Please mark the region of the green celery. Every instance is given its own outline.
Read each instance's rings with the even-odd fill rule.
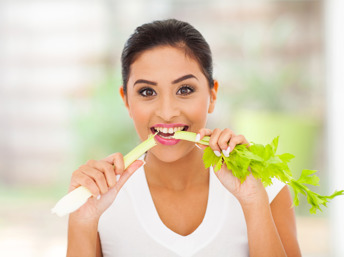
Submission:
[[[182,131],[178,131],[176,132],[175,132],[173,137],[176,139],[187,140],[187,141],[196,142],[196,136],[197,134],[193,132]],[[205,145],[209,145],[209,141],[210,137],[206,136],[202,138],[203,139],[197,142],[198,143]]]
[[[272,185],[272,178],[276,178],[290,186],[294,192],[294,199],[293,203],[296,207],[299,203],[299,192],[307,196],[307,200],[311,206],[310,213],[316,213],[316,209],[321,210],[320,205],[326,206],[327,202],[337,196],[344,194],[344,190],[336,191],[331,196],[322,196],[310,190],[305,184],[318,186],[319,178],[313,174],[317,171],[309,170],[303,170],[299,179],[294,179],[288,166],[288,163],[294,156],[288,153],[276,155],[278,143],[278,137],[273,140],[271,144],[264,145],[252,143],[248,148],[246,145],[237,145],[231,152],[229,157],[225,157],[222,153],[220,157],[215,155],[211,148],[207,147],[204,151],[203,157],[203,161],[206,168],[213,166],[215,172],[219,170],[224,163],[233,174],[243,182],[250,173],[247,168],[250,167],[250,170],[254,177],[261,179],[264,186]],[[76,210],[82,206],[92,194],[89,190],[82,186],[80,186],[62,198],[51,211],[60,216],[67,214]],[[124,157],[125,169],[143,154],[151,148],[156,145],[154,138],[156,134],[151,136],[136,147]],[[210,137],[206,136],[201,140],[196,142],[196,133],[183,131],[177,131],[174,135],[175,139],[185,140],[205,145],[209,145],[209,141]]]
[[[288,165],[288,163],[294,156],[288,153],[277,155],[276,152],[278,144],[278,137],[276,137],[271,144],[264,145],[252,143],[250,146],[244,145],[237,145],[231,152],[228,158],[221,153],[220,157],[216,156],[211,148],[207,147],[204,151],[203,157],[203,161],[206,168],[213,166],[216,173],[221,168],[224,163],[230,171],[231,170],[234,176],[238,178],[243,182],[250,173],[251,172],[256,179],[260,178],[264,186],[272,185],[272,178],[276,178],[291,187],[294,192],[294,198],[293,205],[297,206],[299,203],[299,193],[304,194],[307,198],[308,203],[311,205],[310,213],[315,214],[317,209],[321,211],[320,205],[326,206],[327,202],[337,196],[344,195],[344,190],[336,191],[332,194],[328,196],[323,196],[310,190],[305,184],[317,186],[319,185],[319,178],[313,174],[317,171],[309,170],[303,170],[299,179],[294,179]],[[175,138],[196,142],[195,140],[196,134],[191,132],[180,131],[175,133]],[[204,139],[197,143],[208,145],[209,143],[209,138]]]
[[[86,187],[80,186],[69,193],[59,200],[55,206],[51,211],[59,216],[63,216],[72,212],[80,208],[92,195],[92,194]],[[144,141],[136,147],[126,155],[124,157],[124,163],[125,169],[130,166],[130,165],[147,151],[151,148],[156,145],[154,138],[155,134],[149,136],[147,140]]]

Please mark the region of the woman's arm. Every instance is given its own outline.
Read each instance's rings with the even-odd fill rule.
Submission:
[[[271,211],[276,227],[285,250],[288,256],[301,256],[301,251],[297,239],[297,233],[295,216],[294,209],[292,206],[292,198],[288,186],[284,186],[284,188],[280,192],[274,199],[270,205]]]
[[[98,235],[97,231],[98,227],[98,220],[92,221],[79,221],[77,217],[73,217],[73,214],[71,214],[69,219],[68,234],[68,238],[67,257],[77,257],[81,256],[85,257],[89,257],[102,256],[97,254],[97,245]]]
[[[99,232],[97,235],[97,240],[96,253],[96,257],[103,257],[102,251],[101,248],[101,243],[99,235]]]
[[[276,257],[281,256],[287,256],[283,245],[274,222],[268,201],[257,201],[249,205],[242,205],[243,210],[247,227],[248,242],[249,248],[249,252],[251,257],[255,257],[272,256]]]
[[[100,238],[98,232],[98,221],[89,221],[85,223],[77,220],[72,220],[77,217],[70,215],[68,233],[68,238],[67,257],[81,257],[79,256],[87,257],[102,257]]]
[[[288,187],[286,185],[276,197],[270,205],[269,205],[268,201],[258,201],[248,206],[242,205],[247,225],[247,229],[249,246],[250,256],[301,256],[300,249],[297,240],[296,234],[295,215],[292,207],[291,199]]]
[[[243,210],[247,226],[249,248],[250,256],[259,257],[274,256],[300,256],[300,252],[296,238],[295,219],[290,196],[289,191],[287,187],[283,188],[270,205],[267,193],[261,181],[255,178],[252,174],[248,175],[243,183],[228,170],[226,165],[222,165],[221,169],[215,173],[218,178],[225,188],[235,196],[240,203]],[[201,139],[205,136],[210,136],[209,145],[218,157],[222,152],[224,156],[229,156],[231,150],[238,144],[250,144],[243,135],[237,135],[228,129],[221,130],[219,129],[212,130],[204,128],[200,130],[198,138]]]
[[[102,256],[98,231],[98,226],[99,218],[108,207],[112,204],[121,188],[128,179],[138,168],[145,163],[141,160],[134,161],[125,171],[123,157],[119,152],[99,161],[92,160],[81,166],[72,175],[70,190],[74,189],[81,185],[89,189],[95,197],[89,198],[85,204],[69,216],[67,257],[89,257]],[[120,176],[117,182],[116,175]]]

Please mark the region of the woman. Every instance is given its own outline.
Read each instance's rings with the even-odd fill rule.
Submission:
[[[301,256],[296,236],[295,218],[288,186],[278,182],[266,189],[251,174],[242,185],[224,165],[218,173],[205,169],[202,161],[203,147],[186,141],[180,141],[170,138],[174,131],[184,130],[198,133],[198,139],[210,136],[209,143],[215,154],[228,156],[231,150],[238,144],[249,144],[244,136],[237,135],[228,128],[211,130],[206,128],[207,114],[213,112],[217,98],[218,82],[212,78],[212,59],[209,47],[200,33],[187,23],[171,19],[145,24],[137,28],[125,45],[122,55],[122,67],[123,85],[120,89],[120,93],[141,140],[145,140],[150,134],[160,132],[154,137],[158,144],[124,171],[123,156],[119,153],[113,154],[102,160],[90,160],[72,174],[70,190],[82,185],[88,188],[94,195],[83,207],[69,216],[68,256],[249,256]]]

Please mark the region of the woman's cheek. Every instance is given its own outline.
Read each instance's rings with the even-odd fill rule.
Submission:
[[[141,140],[145,140],[148,137],[149,131],[148,132],[149,126],[149,112],[146,107],[134,106],[136,107],[132,108],[132,116],[136,130],[137,130],[139,137],[140,135]]]
[[[198,101],[198,102],[191,105],[189,105],[188,111],[191,119],[196,123],[202,128],[206,125],[207,118],[208,112],[208,101],[204,100],[202,101]]]

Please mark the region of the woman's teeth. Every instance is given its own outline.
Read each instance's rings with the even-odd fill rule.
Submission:
[[[183,127],[173,127],[168,128],[164,127],[153,127],[152,130],[153,133],[156,132],[154,133],[158,132],[158,135],[163,138],[170,139],[172,139],[175,132],[185,130],[187,130],[187,127],[185,126],[181,126]]]
[[[166,134],[172,134],[177,131],[180,131],[184,129],[184,127],[177,127],[171,128],[155,127],[155,129],[154,127],[155,131],[160,132]]]

